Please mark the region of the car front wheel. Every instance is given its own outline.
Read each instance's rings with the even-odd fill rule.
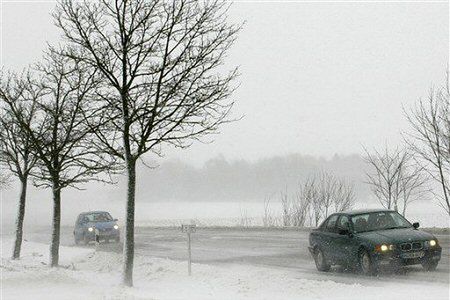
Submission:
[[[327,271],[330,269],[330,265],[327,262],[324,255],[322,250],[319,248],[318,247],[315,251],[315,255],[314,256],[316,267],[318,271]]]
[[[89,239],[86,234],[84,235],[83,236],[83,244],[86,245],[89,243]]]
[[[363,249],[362,248],[359,252],[358,259],[358,268],[360,273],[364,275],[375,275],[377,272],[377,268],[374,264],[367,250]]]

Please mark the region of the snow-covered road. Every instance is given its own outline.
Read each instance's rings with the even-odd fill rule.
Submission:
[[[222,228],[202,228],[192,235],[192,252],[194,262],[203,263],[211,265],[245,265],[292,271],[302,278],[317,280],[332,280],[336,282],[349,284],[376,285],[391,282],[407,283],[420,282],[438,282],[449,285],[450,277],[449,259],[450,255],[450,237],[449,233],[437,235],[443,250],[442,258],[436,272],[424,272],[420,266],[412,266],[398,270],[383,270],[378,278],[368,278],[340,268],[335,268],[326,273],[318,272],[307,249],[309,231],[254,228],[250,229]],[[136,232],[136,253],[143,256],[165,258],[186,261],[186,236],[180,232],[180,228],[165,228],[137,227]],[[73,246],[72,228],[63,226],[62,235],[62,245]],[[46,242],[50,239],[48,232],[40,230],[36,233],[29,235],[31,241]],[[118,253],[122,252],[122,246],[118,244],[100,244],[99,250]],[[94,245],[89,245],[85,248],[94,248]]]
[[[25,241],[21,260],[11,261],[7,256],[13,240],[2,235],[2,258],[0,267],[1,273],[1,300],[24,299],[81,299],[85,300],[96,299],[239,299],[343,299],[352,300],[361,299],[370,300],[427,299],[440,300],[449,298],[448,284],[440,282],[422,282],[413,280],[393,281],[367,279],[367,283],[340,283],[325,276],[314,279],[305,278],[305,273],[299,269],[277,268],[232,263],[224,264],[208,264],[194,263],[192,277],[187,276],[185,262],[137,254],[135,259],[134,288],[126,288],[120,285],[121,253],[100,251],[94,247],[83,248],[62,246],[60,250],[60,268],[49,268],[47,263],[48,244]]]

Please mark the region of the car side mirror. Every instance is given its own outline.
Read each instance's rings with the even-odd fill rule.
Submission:
[[[112,220],[116,222],[119,220],[116,218],[114,219]]]
[[[415,229],[419,228],[420,225],[419,222],[415,222],[414,221],[413,226]]]

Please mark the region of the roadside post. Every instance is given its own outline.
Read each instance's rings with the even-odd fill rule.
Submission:
[[[186,233],[187,234],[187,238],[188,256],[188,275],[191,276],[191,233],[194,233],[196,230],[196,225],[194,224],[190,224],[188,225],[182,225],[181,228],[182,233]]]

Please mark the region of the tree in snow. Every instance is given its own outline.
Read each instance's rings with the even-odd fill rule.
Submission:
[[[367,182],[370,186],[372,191],[380,203],[384,207],[388,209],[393,209],[399,211],[401,206],[403,207],[401,213],[405,215],[408,204],[414,200],[425,197],[428,190],[426,186],[427,178],[423,173],[423,169],[415,163],[414,157],[409,151],[402,149],[389,150],[386,146],[382,153],[375,150],[370,154],[366,149],[366,155],[365,160],[371,169],[366,174],[367,178]]]
[[[366,155],[364,159],[371,169],[366,173],[367,181],[372,191],[382,206],[388,209],[393,209],[398,211],[398,200],[400,197],[401,191],[400,186],[403,167],[405,168],[408,155],[405,151],[397,149],[390,151],[386,145],[382,153],[375,150],[371,153],[365,149]]]
[[[430,178],[440,186],[441,192],[434,194],[438,197],[440,206],[450,215],[450,184],[449,180],[450,176],[450,93],[447,75],[447,83],[445,87],[431,89],[427,98],[419,100],[413,109],[405,113],[413,131],[408,134],[406,140],[409,146],[415,154],[416,160],[428,174]]]
[[[32,142],[29,135],[20,123],[9,106],[4,103],[1,108],[0,131],[0,163],[19,179],[21,186],[16,220],[15,239],[12,257],[14,259],[20,258],[23,233],[23,225],[25,213],[26,199],[28,180],[32,170],[36,162],[36,157],[32,150]],[[2,99],[7,98],[16,103],[19,112],[24,123],[29,127],[36,120],[36,104],[32,101],[22,101],[22,99],[36,99],[39,95],[40,90],[30,88],[30,78],[28,73],[21,77],[11,74],[2,74],[0,82],[0,95]]]
[[[290,225],[299,227],[303,227],[309,217],[310,223],[318,227],[320,220],[327,218],[330,213],[337,212],[341,212],[352,208],[355,201],[354,187],[352,183],[329,172],[323,171],[317,174],[310,175],[305,181],[301,183],[296,194],[288,201],[286,196],[282,199],[283,219],[288,220]]]
[[[292,215],[291,219],[292,221],[292,225],[298,227],[303,227],[310,211],[312,211],[311,207],[315,200],[317,200],[317,190],[315,186],[315,179],[311,177],[305,180],[300,186],[291,206],[292,208]],[[315,217],[320,215],[313,213],[310,217],[311,220],[313,215]],[[318,223],[318,219],[316,223]]]
[[[333,202],[335,212],[341,212],[349,210],[353,207],[355,203],[356,197],[354,189],[354,185],[346,180],[341,178],[338,178],[335,189],[334,193]]]
[[[341,212],[349,209],[353,207],[355,200],[354,187],[352,183],[347,181],[343,178],[337,176],[330,172],[323,171],[317,175],[315,180],[317,193],[317,199],[312,201],[318,202],[315,206],[319,211],[316,215],[318,214],[325,219],[330,215],[330,212]]]
[[[431,190],[428,185],[429,181],[429,177],[423,167],[419,164],[417,164],[415,159],[412,158],[408,159],[406,167],[402,169],[402,173],[400,177],[400,181],[399,185],[400,191],[400,198],[402,205],[402,209],[401,214],[406,217],[406,211],[409,204],[414,201],[419,200],[423,200],[428,199]]]
[[[95,175],[110,168],[110,163],[105,159],[92,146],[94,124],[86,125],[85,118],[98,119],[97,115],[99,112],[94,105],[95,87],[98,82],[96,78],[95,70],[85,68],[82,63],[78,63],[60,56],[51,48],[45,55],[43,63],[36,66],[33,71],[32,79],[22,83],[27,91],[41,91],[36,97],[29,97],[25,94],[18,97],[12,97],[8,90],[2,88],[0,92],[1,97],[9,107],[12,117],[28,137],[37,160],[33,175],[36,179],[34,184],[39,187],[50,187],[52,191],[53,203],[52,232],[50,250],[50,266],[57,266],[59,259],[60,229],[61,217],[61,191],[67,187],[75,187],[92,179]],[[23,107],[34,107],[36,116],[32,121],[28,123],[28,114],[24,114]]]
[[[229,113],[233,105],[230,97],[235,87],[231,84],[237,75],[237,69],[226,71],[222,66],[228,50],[236,39],[240,27],[228,23],[227,18],[228,4],[219,0],[207,1],[188,0],[170,1],[121,0],[111,1],[83,1],[61,0],[54,14],[55,22],[62,31],[69,50],[62,54],[76,62],[83,62],[99,72],[105,85],[97,91],[99,100],[96,105],[104,108],[104,117],[109,118],[109,125],[96,133],[100,142],[99,147],[105,149],[108,154],[124,162],[128,179],[126,206],[126,220],[124,242],[124,266],[123,283],[131,287],[134,255],[134,228],[135,206],[136,163],[145,153],[162,154],[162,144],[170,144],[180,148],[188,147],[192,142],[217,131],[219,125],[230,121]]]

